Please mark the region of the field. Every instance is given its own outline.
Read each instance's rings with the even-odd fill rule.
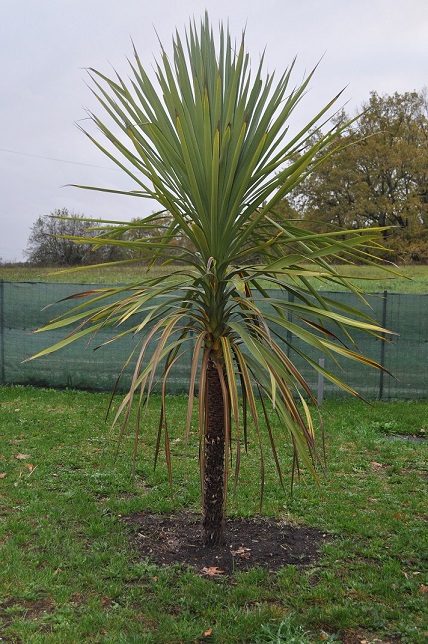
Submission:
[[[225,575],[203,576],[200,569],[155,565],[150,557],[143,559],[137,545],[144,536],[144,526],[128,521],[139,512],[174,513],[185,510],[199,511],[195,433],[190,436],[187,459],[182,429],[187,399],[178,396],[169,400],[175,496],[170,494],[164,458],[153,472],[153,452],[157,423],[158,398],[153,398],[142,425],[135,479],[131,478],[132,435],[127,436],[115,462],[116,434],[104,421],[109,395],[4,386],[0,391],[0,555],[2,571],[0,581],[0,638],[5,642],[40,644],[62,642],[285,642],[297,644],[340,642],[351,644],[422,643],[428,641],[427,593],[428,589],[427,464],[428,401],[365,404],[359,401],[329,401],[324,407],[328,467],[321,475],[321,492],[304,472],[291,495],[280,489],[273,464],[267,456],[264,516],[281,518],[291,528],[311,527],[322,532],[323,540],[319,554],[309,562],[287,564],[284,550],[284,566],[273,572],[260,567]],[[255,437],[243,457],[241,486],[229,503],[230,517],[256,517],[258,512],[259,468]],[[283,449],[280,456],[287,468],[290,463],[290,449]]]
[[[146,273],[146,268],[138,266],[107,267],[69,272],[60,272],[51,268],[33,268],[22,266],[0,266],[0,279],[7,281],[52,281],[86,283],[129,283],[138,279],[138,275]],[[428,293],[428,266],[408,265],[398,267],[399,277],[392,276],[378,268],[354,266],[346,267],[338,266],[338,270],[346,275],[355,277],[354,283],[368,292],[381,292],[385,290],[398,293]],[[314,280],[315,287],[322,289],[327,287]],[[151,274],[158,274],[162,269],[155,267]],[[332,290],[329,286],[327,290]]]

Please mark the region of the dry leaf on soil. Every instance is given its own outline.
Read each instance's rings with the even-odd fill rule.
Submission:
[[[214,628],[211,628],[207,629],[204,633],[204,637],[210,637],[212,635],[213,629]]]
[[[7,474],[5,473],[0,473],[0,479],[4,479],[5,478]]]
[[[15,458],[18,460],[26,460],[31,457],[30,456],[29,454],[18,453]]]
[[[246,547],[241,546],[236,550],[231,550],[232,557],[233,556],[238,556],[241,558],[246,559],[250,558],[251,550],[250,548],[246,548]]]
[[[225,573],[225,571],[215,566],[211,566],[213,567],[203,567],[201,571],[204,575],[211,576],[217,576]]]

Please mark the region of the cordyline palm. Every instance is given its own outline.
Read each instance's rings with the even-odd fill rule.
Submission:
[[[289,89],[292,65],[276,83],[273,75],[262,76],[263,59],[253,76],[243,42],[236,48],[221,26],[217,46],[206,15],[199,30],[191,23],[183,41],[175,35],[172,61],[162,49],[161,62],[156,66],[157,90],[147,75],[136,52],[129,81],[90,70],[95,95],[113,123],[109,127],[95,113],[90,115],[107,144],[88,134],[89,138],[135,182],[136,189],[123,194],[157,199],[163,210],[136,223],[104,222],[83,242],[124,246],[156,261],[171,262],[170,248],[180,242],[182,250],[174,258],[173,278],[142,276],[130,287],[83,292],[89,299],[44,328],[48,330],[74,323],[70,336],[41,353],[45,354],[109,325],[115,327],[114,338],[136,333],[140,340],[132,356],[135,368],[132,384],[116,416],[126,423],[135,396],[141,406],[147,399],[159,374],[163,381],[157,457],[161,436],[164,431],[168,469],[171,478],[171,464],[166,419],[166,389],[169,372],[187,351],[192,353],[186,429],[189,433],[197,381],[199,418],[204,540],[210,546],[224,541],[224,520],[230,451],[235,451],[235,480],[239,472],[241,446],[247,444],[247,417],[252,419],[261,450],[259,412],[260,408],[281,483],[282,471],[265,404],[272,404],[294,449],[294,464],[304,463],[314,475],[315,447],[313,427],[306,399],[314,399],[306,382],[287,355],[285,347],[289,333],[331,358],[343,356],[375,365],[353,348],[349,331],[356,329],[379,335],[384,331],[357,311],[335,303],[312,288],[309,279],[315,276],[330,284],[347,283],[328,262],[340,255],[370,262],[368,251],[374,231],[353,231],[343,242],[343,234],[311,234],[275,211],[275,206],[319,161],[321,150],[330,153],[335,132],[319,137],[315,145],[308,145],[314,128],[319,128],[333,101],[323,109],[295,136],[288,135],[287,121],[304,94],[311,76],[297,88]],[[299,354],[315,369],[340,386],[352,390],[300,350]],[[349,341],[349,348],[332,333],[334,324]],[[278,287],[293,295],[285,299]],[[275,287],[275,295],[266,291],[267,286]],[[139,228],[139,239],[130,233]]]

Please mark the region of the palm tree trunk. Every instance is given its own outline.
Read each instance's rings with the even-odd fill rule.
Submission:
[[[224,469],[225,447],[225,409],[220,378],[216,365],[209,359],[207,369],[207,384],[206,417],[204,444],[204,473],[203,534],[204,544],[210,547],[225,544],[224,527]]]

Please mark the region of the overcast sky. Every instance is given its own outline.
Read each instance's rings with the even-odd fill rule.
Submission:
[[[206,8],[213,24],[228,20],[232,34],[238,38],[246,24],[246,41],[254,67],[266,46],[266,70],[282,72],[297,54],[296,83],[323,57],[307,95],[300,107],[299,118],[304,122],[346,85],[343,101],[352,115],[372,91],[389,94],[423,89],[428,83],[428,0],[211,0],[0,0],[0,224],[0,259],[20,261],[33,223],[40,216],[65,207],[75,212],[102,218],[127,219],[147,214],[156,209],[156,204],[126,197],[111,196],[62,186],[72,183],[132,189],[127,178],[85,138],[75,124],[85,117],[85,107],[95,107],[90,92],[85,82],[87,66],[110,74],[111,66],[126,74],[126,56],[132,55],[130,38],[134,40],[143,64],[149,69],[160,51],[157,35],[168,50],[175,27],[182,33],[192,16],[199,20]]]

